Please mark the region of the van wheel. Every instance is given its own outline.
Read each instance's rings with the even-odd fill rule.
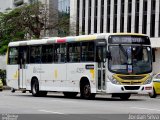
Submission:
[[[156,98],[157,96],[157,95],[154,88],[153,89],[152,93],[149,93],[150,98]]]
[[[78,92],[63,92],[64,96],[68,98],[73,98],[77,96]]]
[[[124,94],[120,94],[120,98],[123,100],[128,100],[130,98],[131,94],[129,93],[122,93]]]
[[[81,85],[81,91],[80,89],[81,97],[81,98],[86,99],[94,99],[95,97],[95,93],[91,93],[90,84],[89,83],[85,83]]]
[[[40,96],[39,88],[39,84],[37,79],[34,78],[32,81],[33,81],[31,84],[31,89],[32,95],[36,97]]]

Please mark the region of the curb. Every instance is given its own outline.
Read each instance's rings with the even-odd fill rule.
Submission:
[[[7,86],[3,86],[3,90],[11,90],[11,88]]]

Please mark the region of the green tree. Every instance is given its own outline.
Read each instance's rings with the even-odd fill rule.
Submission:
[[[38,9],[43,6],[42,5],[41,3],[38,3],[30,5],[25,5],[19,8],[17,8],[7,13],[0,13],[0,54],[4,54],[6,51],[8,43],[11,41],[25,40],[29,38],[40,38],[40,33],[43,28],[44,24],[43,22],[44,18],[44,17],[40,10]]]

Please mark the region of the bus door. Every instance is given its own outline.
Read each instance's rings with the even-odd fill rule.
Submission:
[[[20,46],[19,51],[19,84],[18,82],[19,88],[26,88],[26,82],[25,84],[26,76],[26,69],[27,57],[27,53],[28,49],[27,46]]]
[[[105,80],[106,74],[105,76],[106,70],[106,41],[104,40],[99,41],[97,42],[96,51],[96,62],[98,63],[97,66],[98,64],[97,70],[98,68],[97,73],[97,90],[99,91],[103,91],[106,89],[106,85],[105,82],[106,84]]]

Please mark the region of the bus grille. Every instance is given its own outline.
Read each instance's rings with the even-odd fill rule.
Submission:
[[[144,78],[146,76],[117,76],[120,78],[124,80],[139,80]]]
[[[124,86],[125,90],[138,90],[140,87],[141,86]]]
[[[125,85],[141,85],[149,78],[149,74],[137,75],[127,75],[115,74],[114,77],[116,79],[122,84]]]

